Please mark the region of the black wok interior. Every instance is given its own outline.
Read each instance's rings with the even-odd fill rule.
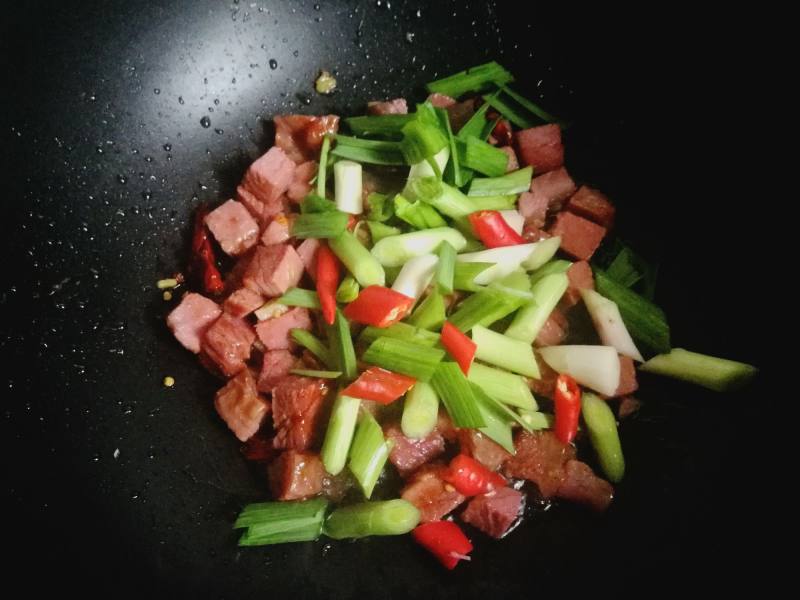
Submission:
[[[619,206],[618,234],[661,264],[657,300],[669,315],[675,345],[768,366],[755,319],[761,308],[741,279],[761,257],[752,246],[752,214],[734,208],[755,195],[752,180],[740,176],[741,144],[730,99],[746,89],[741,78],[753,58],[734,32],[695,6],[641,4],[639,8],[530,2],[295,2],[183,0],[66,0],[7,4],[2,12],[0,127],[6,224],[2,245],[6,274],[0,287],[3,406],[2,437],[11,563],[5,567],[35,588],[100,592],[117,597],[198,597],[463,598],[564,589],[680,586],[697,575],[709,586],[731,581],[726,573],[755,559],[741,550],[755,527],[749,487],[741,474],[757,468],[758,458],[748,446],[768,371],[747,391],[723,396],[669,381],[641,376],[643,411],[621,427],[629,472],[610,511],[599,517],[563,504],[535,517],[498,543],[476,534],[473,561],[447,573],[408,538],[316,543],[239,550],[231,523],[244,503],[265,497],[266,486],[240,458],[239,445],[216,416],[211,401],[216,384],[172,338],[162,322],[169,308],[153,284],[183,266],[190,212],[200,203],[227,199],[248,164],[271,144],[270,117],[285,112],[357,114],[369,99],[399,97],[422,99],[425,81],[495,58],[518,76],[518,88],[573,123],[566,133],[567,165],[575,177],[605,190]],[[314,94],[313,80],[321,67],[336,72],[340,88],[329,98]],[[161,386],[165,374],[177,380],[173,390]]]

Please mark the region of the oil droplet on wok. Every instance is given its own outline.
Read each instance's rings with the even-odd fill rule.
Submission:
[[[126,184],[127,182],[127,178],[125,175],[121,174],[120,173],[117,177],[117,179],[120,184]]]
[[[205,116],[200,119],[200,123],[202,127],[207,128],[209,128],[211,124],[211,119],[207,116]]]
[[[170,150],[171,152],[172,147],[170,143],[167,143],[163,145],[164,150],[169,152]]]

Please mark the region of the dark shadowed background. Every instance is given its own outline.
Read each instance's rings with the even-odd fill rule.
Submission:
[[[6,573],[33,587],[130,596],[227,597],[469,597],[591,587],[611,591],[735,585],[757,578],[768,547],[749,542],[768,527],[769,513],[757,495],[772,473],[759,454],[761,415],[768,414],[766,332],[756,326],[764,311],[756,273],[766,251],[753,241],[753,205],[760,202],[757,178],[742,176],[741,105],[752,101],[756,55],[737,22],[670,3],[630,8],[531,2],[333,2],[66,0],[4,4],[0,18],[0,153],[4,198],[3,277],[0,283],[0,335],[5,513]],[[230,524],[244,503],[264,497],[265,484],[239,457],[239,445],[215,414],[211,401],[216,383],[171,338],[162,322],[168,308],[154,282],[182,267],[189,215],[200,202],[226,200],[247,165],[270,145],[269,122],[274,113],[362,113],[367,100],[401,96],[422,100],[425,81],[495,58],[518,75],[518,88],[574,124],[565,134],[568,166],[573,175],[606,191],[619,205],[619,233],[662,265],[656,300],[668,311],[675,345],[754,363],[764,368],[754,387],[726,397],[660,379],[641,377],[643,411],[621,427],[629,472],[612,509],[600,518],[570,506],[556,506],[496,543],[477,535],[473,561],[447,574],[408,538],[308,544],[239,550]],[[340,88],[330,98],[315,95],[312,82],[321,67],[336,72]],[[177,379],[173,390],[161,386],[165,374]]]

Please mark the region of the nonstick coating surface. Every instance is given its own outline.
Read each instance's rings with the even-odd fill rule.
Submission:
[[[615,591],[644,582],[681,585],[697,574],[710,584],[745,560],[740,549],[749,531],[747,474],[759,461],[750,447],[755,402],[763,403],[761,382],[741,394],[721,396],[672,382],[642,377],[642,413],[621,426],[629,473],[612,508],[601,518],[571,506],[556,506],[497,543],[477,535],[473,561],[447,574],[407,538],[238,550],[231,522],[244,503],[264,497],[265,483],[241,460],[238,444],[214,413],[211,401],[216,383],[172,339],[162,322],[168,308],[153,283],[182,267],[190,212],[201,202],[227,199],[247,165],[271,144],[270,117],[281,112],[358,114],[368,99],[404,96],[421,100],[424,81],[494,58],[518,74],[519,88],[574,123],[566,134],[568,167],[578,179],[598,185],[619,203],[619,233],[662,261],[658,300],[670,316],[675,344],[766,366],[756,322],[758,300],[734,285],[761,257],[748,243],[751,213],[734,208],[753,196],[752,183],[731,177],[731,165],[742,163],[727,107],[748,56],[695,10],[688,20],[672,5],[640,14],[603,5],[591,9],[522,3],[420,2],[113,1],[8,4],[2,18],[2,142],[5,276],[0,286],[4,451],[12,559],[7,572],[37,589],[100,591],[118,596],[237,597],[474,597],[598,585]],[[313,94],[313,81],[320,67],[336,71],[340,90],[327,99]],[[161,386],[165,374],[177,379],[173,390]]]

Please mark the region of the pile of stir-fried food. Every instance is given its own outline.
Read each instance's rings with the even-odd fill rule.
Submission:
[[[651,300],[655,271],[628,247],[604,240],[614,225],[615,207],[601,191],[576,183],[565,168],[560,123],[510,87],[513,77],[494,62],[428,84],[430,96],[410,113],[405,99],[369,103],[367,117],[283,115],[275,117],[275,145],[249,167],[234,198],[197,214],[187,279],[198,291],[185,292],[166,320],[178,341],[225,382],[214,399],[220,417],[244,445],[244,457],[266,465],[272,501],[247,505],[237,520],[244,545],[410,533],[449,569],[468,556],[473,546],[458,523],[465,523],[491,537],[501,538],[520,520],[527,493],[538,500],[558,498],[601,512],[609,506],[625,468],[616,420],[636,410],[637,369],[676,377],[722,391],[743,384],[756,370],[748,365],[672,348],[665,315]],[[399,489],[381,491],[382,501],[369,501],[380,479],[403,480]],[[593,452],[580,461],[573,442],[585,435]],[[220,251],[236,260],[225,274],[219,270]],[[605,258],[594,256],[602,242]]]

